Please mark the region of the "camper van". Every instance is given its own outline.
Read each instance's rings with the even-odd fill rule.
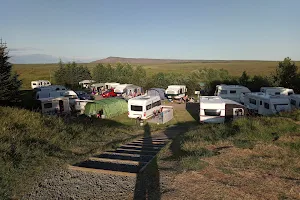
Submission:
[[[53,98],[49,97],[51,98],[42,98],[37,101],[41,104],[39,106],[43,114],[51,114],[49,115],[56,114],[65,114],[70,113],[70,110],[69,99],[65,97]]]
[[[72,108],[76,107],[75,106],[75,100],[79,99],[78,98],[77,94],[74,91],[70,90],[64,91],[66,90],[59,90],[57,91],[41,91],[36,93],[36,99],[52,98],[65,97],[69,98],[69,103]]]
[[[131,84],[119,84],[121,85],[117,85],[114,89],[114,92],[118,95],[120,95],[126,92],[127,87],[133,85]]]
[[[275,114],[282,111],[291,111],[291,109],[290,100],[288,96],[284,95],[270,95],[260,92],[255,92],[253,93],[249,93],[245,94],[244,104],[248,109],[250,113],[250,111],[253,113],[261,115],[270,115]]]
[[[33,90],[37,92],[42,91],[51,91],[62,90],[66,90],[68,89],[64,86],[58,85],[51,85],[49,86],[45,86],[37,88],[36,88]]]
[[[50,81],[46,80],[38,80],[36,81],[31,81],[31,87],[32,89],[46,86],[50,86],[51,85]]]
[[[289,96],[290,100],[291,108],[294,109],[299,109],[300,107],[300,94],[294,94]]]
[[[294,93],[293,89],[286,88],[282,87],[262,87],[260,88],[260,92],[261,92],[271,95],[290,95],[294,94]]]
[[[105,90],[111,89],[114,88],[112,89],[116,88],[116,86],[120,85],[120,83],[105,83]]]
[[[200,123],[223,123],[226,121],[233,120],[238,118],[247,114],[247,109],[242,105],[232,100],[226,99],[224,99],[218,96],[201,96],[200,99],[200,110],[199,115]]]
[[[90,100],[77,100],[79,99],[75,100],[75,110],[81,114],[84,114],[85,109],[85,105],[89,102],[94,102]]]
[[[93,80],[82,80],[84,81],[80,81],[79,84],[81,86],[84,88],[90,88],[91,84],[96,82]]]
[[[244,100],[243,101],[245,93],[250,93],[251,91],[246,87],[238,85],[230,85],[220,84],[222,85],[217,85],[216,88],[215,92],[215,96],[219,96],[223,98],[224,99],[229,99],[243,104]]]
[[[187,92],[187,89],[185,85],[169,85],[165,92],[168,99],[180,99],[184,97],[186,92]]]
[[[159,111],[161,105],[161,101],[159,96],[148,96],[142,95],[144,96],[139,96],[128,100],[128,117],[130,118],[134,118],[147,119],[153,116],[155,112]]]

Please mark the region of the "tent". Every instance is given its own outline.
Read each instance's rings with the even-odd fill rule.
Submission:
[[[127,103],[124,99],[114,98],[106,98],[108,99],[98,100],[93,102],[89,102],[86,104],[84,114],[88,116],[92,116],[97,115],[97,113],[101,110],[103,110],[103,114],[105,115],[105,118],[110,118],[126,113],[128,110]]]
[[[161,100],[165,100],[166,98],[165,93],[165,89],[159,88],[151,88],[147,91],[147,95],[150,96],[160,96]]]

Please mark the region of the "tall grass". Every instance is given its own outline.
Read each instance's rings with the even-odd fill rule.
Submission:
[[[76,162],[87,158],[92,154],[114,147],[127,140],[133,139],[139,136],[139,128],[136,126],[128,126],[115,122],[107,120],[94,120],[82,118],[67,119],[41,115],[41,114],[19,109],[6,107],[0,107],[0,195],[1,199],[5,199],[15,195],[20,196],[25,192],[29,190],[33,182],[41,178],[43,174],[51,169],[56,170],[64,167],[68,163]]]

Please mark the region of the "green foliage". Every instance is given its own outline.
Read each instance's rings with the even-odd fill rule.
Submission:
[[[240,85],[247,86],[250,81],[250,76],[245,72],[247,71],[244,71],[239,79],[240,80],[238,80]]]
[[[56,84],[64,85],[71,88],[77,88],[79,87],[78,83],[83,80],[87,80],[91,79],[91,75],[89,70],[88,68],[83,66],[84,65],[76,65],[78,64],[74,62],[65,64],[61,61],[58,63],[59,67],[55,72],[54,76],[55,78]]]
[[[11,101],[16,100],[18,95],[19,89],[21,86],[21,82],[18,78],[18,76],[16,73],[12,73],[12,64],[8,61],[9,57],[7,49],[7,47],[5,46],[0,45],[0,101],[3,101],[7,102]]]
[[[276,74],[274,76],[274,80],[276,84],[276,85],[289,88],[294,88],[295,85],[294,84],[297,78],[297,76],[298,68],[294,62],[293,63],[289,57],[285,58],[284,61],[280,62],[279,62],[278,66],[276,70]]]

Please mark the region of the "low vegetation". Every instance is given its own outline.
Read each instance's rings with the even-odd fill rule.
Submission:
[[[16,195],[20,196],[25,192],[29,190],[35,180],[42,176],[44,172],[49,172],[50,169],[57,170],[66,166],[67,163],[73,163],[88,158],[91,154],[111,148],[115,148],[119,143],[123,143],[127,140],[132,140],[137,137],[142,135],[138,126],[126,126],[117,122],[106,120],[97,120],[82,118],[67,119],[47,116],[21,109],[5,107],[0,107],[0,196],[2,198],[7,198]]]
[[[207,193],[207,198],[211,197],[213,190],[223,188],[224,184],[233,186],[239,188],[240,192],[232,192],[229,188],[219,191],[225,194],[229,191],[230,198],[238,198],[237,193],[248,194],[256,194],[256,197],[265,198],[272,198],[282,196],[290,199],[299,198],[300,188],[297,186],[300,180],[299,165],[300,161],[299,157],[300,149],[300,126],[293,119],[298,119],[299,111],[294,111],[293,113],[285,114],[281,116],[267,117],[242,118],[227,124],[211,124],[201,125],[188,132],[177,137],[170,146],[173,152],[170,158],[178,163],[176,166],[179,171],[197,171],[209,179],[204,183],[204,179],[198,179],[204,184],[210,184],[210,180],[216,180]],[[270,179],[275,180],[277,184],[273,185],[270,181]],[[271,177],[267,183],[265,179],[266,176]],[[291,119],[283,118],[283,116],[291,118]],[[189,173],[184,176],[189,177]]]

